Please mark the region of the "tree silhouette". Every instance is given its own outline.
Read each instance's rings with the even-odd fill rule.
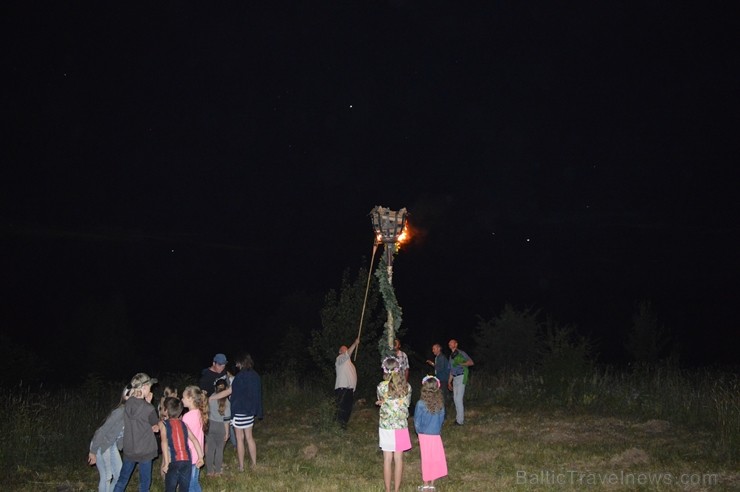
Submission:
[[[311,356],[318,367],[326,386],[332,386],[335,375],[335,367],[334,363],[341,345],[350,345],[357,336],[367,282],[368,272],[367,268],[360,268],[355,278],[350,277],[349,269],[344,271],[339,290],[330,289],[325,298],[325,304],[321,311],[321,328],[313,331],[310,349]],[[358,390],[367,393],[368,388],[374,390],[376,384],[380,379],[379,355],[377,346],[382,330],[384,313],[381,309],[377,282],[372,281],[369,288],[361,338],[355,363],[358,375]]]
[[[655,362],[665,355],[666,350],[670,343],[670,337],[666,329],[659,322],[657,314],[653,307],[651,301],[643,299],[638,304],[632,319],[632,327],[628,333],[625,348],[636,362]]]

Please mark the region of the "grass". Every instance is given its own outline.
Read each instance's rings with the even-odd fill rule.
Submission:
[[[450,475],[437,482],[439,491],[542,490],[740,490],[737,455],[739,417],[737,375],[653,371],[639,375],[598,373],[564,389],[572,394],[553,395],[542,387],[536,375],[515,375],[487,377],[477,373],[471,380],[466,401],[466,426],[446,425],[442,428]],[[258,450],[258,469],[238,474],[235,453],[227,444],[225,474],[219,478],[200,477],[204,491],[382,491],[382,455],[377,446],[377,408],[371,403],[358,402],[347,431],[342,431],[332,422],[333,406],[330,394],[301,387],[293,381],[265,376],[265,417],[254,429]],[[85,464],[89,439],[112,405],[117,387],[93,379],[81,389],[49,392],[22,388],[3,390],[0,427],[0,457],[4,471],[3,489],[23,491],[78,491],[97,490],[97,470]],[[421,482],[418,445],[412,432],[413,449],[405,455],[403,491],[414,491]],[[163,490],[162,478],[156,477],[151,490]],[[128,490],[137,490],[136,474]]]

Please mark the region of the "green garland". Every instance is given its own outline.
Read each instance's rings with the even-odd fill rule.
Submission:
[[[389,312],[392,323],[388,321],[384,324],[384,336],[379,340],[378,345],[381,361],[388,356],[393,355],[393,350],[387,341],[395,339],[402,321],[402,311],[397,301],[394,289],[388,277],[388,268],[387,255],[384,253],[375,274],[379,282],[379,289],[383,298],[387,312]],[[386,243],[383,248],[393,248],[393,255],[397,252],[395,243]]]

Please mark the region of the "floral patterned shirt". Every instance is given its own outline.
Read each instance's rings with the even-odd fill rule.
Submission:
[[[381,402],[380,409],[379,428],[384,429],[403,429],[408,427],[409,408],[411,396],[411,386],[407,383],[408,389],[407,393],[404,397],[398,398],[388,398],[388,391],[389,381],[381,381],[377,387],[377,399]]]

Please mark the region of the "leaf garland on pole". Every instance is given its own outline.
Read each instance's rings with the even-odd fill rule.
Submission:
[[[379,282],[379,289],[383,298],[388,315],[388,319],[384,325],[384,332],[385,336],[380,338],[378,345],[381,361],[386,357],[393,355],[393,342],[395,339],[402,322],[402,312],[401,308],[398,304],[392,284],[392,256],[387,254],[382,256],[375,274]],[[393,255],[397,252],[395,243],[385,243],[384,248],[393,248]],[[391,256],[391,264],[389,265],[387,258]]]

